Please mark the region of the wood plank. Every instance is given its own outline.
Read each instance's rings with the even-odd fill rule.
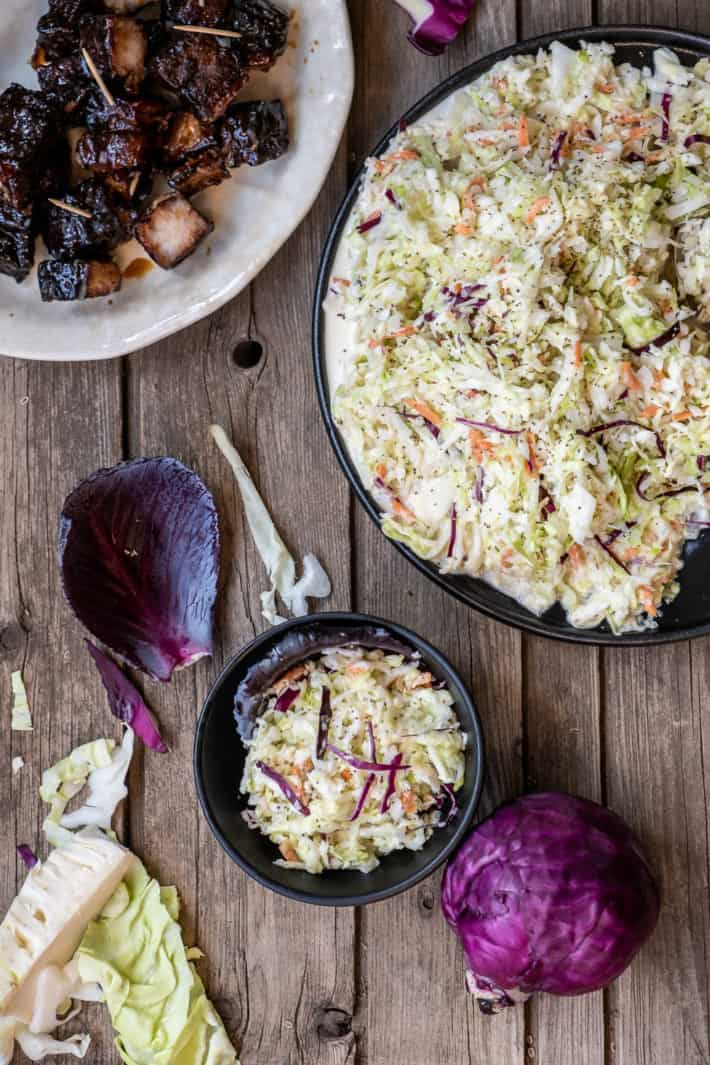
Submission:
[[[310,359],[310,307],[317,264],[329,219],[333,216],[345,182],[345,156],[343,151],[315,211],[248,292],[206,321],[132,359],[129,394],[130,447],[133,454],[172,453],[199,471],[215,494],[222,530],[222,581],[217,613],[218,647],[216,659],[179,674],[168,688],[150,689],[172,746],[171,756],[146,758],[142,786],[133,806],[132,829],[135,846],[166,880],[178,884],[185,903],[185,925],[208,956],[202,968],[209,988],[248,1065],[339,1065],[351,1058],[355,1044],[349,1021],[354,1011],[354,916],[352,910],[330,911],[290,903],[253,883],[223,854],[197,809],[192,780],[191,757],[195,719],[209,684],[223,660],[267,626],[260,614],[259,594],[267,585],[264,569],[245,523],[233,474],[208,437],[208,424],[217,420],[230,433],[253,474],[285,540],[297,555],[312,549],[325,564],[336,588],[329,607],[349,606],[349,510],[347,489],[326,444],[318,413]],[[239,368],[233,356],[236,344],[248,335],[262,342],[265,355],[254,369]]]
[[[605,730],[607,803],[634,827],[662,885],[663,904],[659,925],[653,937],[634,964],[608,991],[610,1057],[613,1065],[698,1065],[710,1056],[708,997],[710,974],[707,947],[710,925],[707,903],[710,850],[708,844],[707,769],[703,761],[708,738],[706,714],[710,668],[710,642],[702,640],[694,651],[695,667],[691,673],[689,646],[684,644],[644,649],[605,651]]]
[[[596,649],[555,643],[525,636],[524,654],[526,783],[529,788],[565,790],[599,800],[601,795],[599,723],[600,713],[598,670],[599,657]],[[604,1026],[602,993],[582,998],[564,999],[542,996],[532,999],[527,1008],[527,1028],[526,1041],[538,1060],[548,1065],[604,1065]],[[544,4],[522,6],[521,36],[526,37],[591,23],[593,16],[592,0],[549,0]]]
[[[507,1065],[524,1060],[523,1011],[513,1011],[494,1019],[482,1017],[464,990],[462,953],[439,910],[439,875],[404,895],[362,911],[359,1020],[361,1065],[431,1065],[432,1059],[443,1065],[461,1065],[466,1062]],[[462,606],[424,579],[398,554],[358,507],[355,514],[356,570],[356,607],[409,625],[448,654],[472,686],[482,717],[488,745],[488,778],[483,811],[521,789],[521,721],[520,634],[493,623]],[[349,142],[358,163],[402,112],[452,71],[515,38],[515,8],[511,1],[481,3],[461,42],[436,61],[402,45],[407,19],[378,17],[379,3],[370,0],[351,5],[358,60],[358,84],[363,88],[351,120]],[[384,79],[381,71],[393,72]]]
[[[27,874],[14,849],[17,843],[29,843],[43,857],[48,853],[40,829],[47,810],[38,795],[41,772],[80,743],[102,736],[119,736],[120,730],[109,714],[100,680],[82,642],[84,631],[73,618],[61,591],[56,549],[59,515],[65,497],[75,483],[101,465],[112,465],[121,455],[120,363],[68,364],[38,364],[0,358],[0,530],[0,683],[2,711],[0,734],[0,804],[5,828],[0,856],[0,911],[3,915]],[[105,1010],[92,1006],[67,1030],[90,1030],[94,1061],[113,1058],[111,1025]],[[9,732],[10,672],[22,668],[34,723],[31,735]],[[21,754],[26,764],[16,777],[10,775],[11,758]]]

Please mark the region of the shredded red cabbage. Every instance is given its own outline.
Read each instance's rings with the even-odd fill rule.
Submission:
[[[625,161],[632,163],[641,162],[645,164],[646,161],[644,157],[637,153],[633,151],[628,153],[625,157]]]
[[[696,460],[698,469],[702,472],[704,471],[708,460],[710,456],[706,455],[699,455]]]
[[[605,543],[599,536],[595,534],[594,538],[601,548],[611,557],[614,562],[628,574],[630,575],[630,570],[626,565],[616,554],[611,548],[608,543]]]
[[[698,143],[706,145],[710,145],[710,135],[697,133],[688,136],[684,142],[684,147],[687,149]]]
[[[640,347],[630,348],[631,351],[638,355],[648,352],[652,346],[659,347],[663,347],[675,338],[680,330],[680,322],[676,322],[663,333],[648,343]]]
[[[370,773],[366,780],[353,813],[349,819],[351,822],[357,820],[361,814],[367,800],[368,795],[376,777],[375,773]]]
[[[33,850],[27,844],[19,844],[16,849],[18,855],[24,863],[28,870],[31,870],[38,864],[39,860]]]
[[[437,314],[433,311],[429,311],[423,314],[423,320],[429,323],[435,320]]]
[[[423,415],[418,413],[402,410],[400,413],[403,418],[411,420],[415,420],[421,418],[424,422],[427,428],[436,440],[440,435],[440,428],[437,426]]]
[[[479,466],[477,472],[475,487],[475,496],[476,500],[479,504],[483,504],[484,499],[483,494],[483,488],[485,475],[483,466]]]
[[[367,728],[370,744],[370,755],[373,762],[377,762],[377,756],[376,741],[374,733],[374,729],[371,721],[367,720]]]
[[[636,482],[635,488],[638,495],[645,501],[652,502],[662,498],[666,498],[675,496],[689,492],[695,492],[699,489],[697,485],[687,485],[672,489],[662,491],[653,496],[646,495],[642,487],[643,483],[649,475],[648,471],[644,471],[639,477]]]
[[[381,803],[380,812],[383,814],[387,812],[392,797],[396,790],[396,772],[400,769],[407,768],[401,765],[403,755],[400,753],[396,755],[391,764],[391,770],[389,774],[387,787]]]
[[[396,208],[400,210],[402,209],[402,206],[393,190],[388,187],[385,192],[385,195],[388,201]]]
[[[382,212],[376,212],[367,219],[357,226],[357,232],[363,234],[375,227],[382,221]]]
[[[274,709],[277,712],[286,712],[293,704],[299,696],[299,691],[300,690],[288,687],[280,693],[275,702]]]
[[[464,424],[468,426],[498,432],[507,435],[519,435],[524,431],[511,429],[499,426],[493,423],[479,422],[460,417],[456,419],[456,423]]]
[[[365,771],[377,773],[378,772],[390,772],[409,769],[412,766],[399,764],[401,761],[401,756],[397,756],[392,763],[381,763],[374,761],[368,761],[343,751],[331,743],[327,743],[327,749],[354,768]]]
[[[451,513],[451,527],[449,543],[447,553],[447,557],[452,557],[456,541],[457,531],[457,515],[456,504],[453,502]]]
[[[666,453],[662,439],[659,433],[650,427],[636,421],[627,419],[619,419],[606,423],[602,423],[587,430],[576,430],[577,434],[589,438],[597,434],[602,433],[614,428],[625,426],[631,426],[639,428],[654,435],[658,451],[661,457],[665,457]]]
[[[446,816],[442,816],[439,821],[437,827],[446,827],[452,822],[458,813],[458,805],[453,787],[449,783],[442,782],[442,788],[450,803]]]
[[[328,740],[328,736],[332,714],[330,691],[327,687],[323,687],[319,714],[316,753],[317,758],[322,758],[326,751]]]
[[[409,13],[415,23],[408,36],[412,44],[420,51],[427,55],[440,55],[448,45],[454,41],[460,30],[471,14],[476,0],[427,0],[423,3],[419,0],[396,0]]]
[[[551,153],[550,169],[555,170],[559,168],[560,162],[560,155],[568,135],[566,131],[561,131],[558,135],[553,145]]]
[[[661,103],[663,112],[662,129],[660,140],[664,143],[668,141],[670,132],[670,108],[672,100],[672,95],[666,91],[662,97]]]
[[[283,775],[278,772],[261,761],[256,763],[258,769],[267,777],[276,783],[288,801],[293,805],[296,810],[304,816],[310,816],[310,809],[299,797]]]

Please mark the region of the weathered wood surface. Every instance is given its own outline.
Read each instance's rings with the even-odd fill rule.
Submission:
[[[22,878],[13,845],[38,840],[42,814],[37,792],[40,770],[82,740],[115,732],[77,626],[61,599],[55,553],[57,518],[63,496],[78,479],[100,465],[143,454],[174,453],[201,473],[215,494],[221,518],[224,563],[218,611],[216,659],[179,674],[171,686],[145,685],[173,750],[168,758],[136,756],[123,822],[126,838],[161,879],[179,885],[186,936],[206,950],[205,980],[241,1050],[243,1065],[684,1065],[709,1065],[710,970],[708,788],[710,640],[650,650],[598,651],[531,638],[477,616],[425,581],[384,541],[350,497],[320,425],[310,367],[309,318],[315,271],[328,223],[355,167],[388,126],[426,90],[470,60],[518,38],[594,21],[668,24],[710,33],[710,10],[704,0],[543,0],[536,4],[483,0],[460,42],[439,60],[424,58],[403,44],[406,19],[389,0],[351,0],[357,63],[357,93],[346,140],[314,212],[249,291],[207,321],[125,361],[87,366],[40,366],[0,359],[0,686],[7,694],[10,670],[23,667],[37,728],[29,737],[0,730],[0,910],[5,908]],[[247,532],[231,474],[206,437],[209,422],[221,421],[238,444],[290,545],[317,551],[335,581],[331,607],[363,609],[409,623],[446,652],[461,669],[476,693],[488,740],[489,770],[483,810],[529,786],[566,789],[609,802],[636,827],[662,878],[665,904],[658,933],[630,971],[608,992],[576,1000],[542,1000],[493,1020],[481,1017],[463,992],[463,957],[438,912],[438,877],[397,899],[358,912],[313,909],[289,903],[255,886],[224,857],[197,810],[190,767],[193,727],[202,698],[223,659],[263,627],[258,604],[263,572]],[[104,1065],[118,1062],[101,1009],[92,1009],[90,1024],[95,1041],[87,1060]],[[255,368],[241,369],[232,356],[237,342],[248,335],[262,341],[265,356]],[[12,779],[8,766],[13,755],[23,754],[28,766]]]

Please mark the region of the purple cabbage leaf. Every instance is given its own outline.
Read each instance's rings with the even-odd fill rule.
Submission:
[[[78,485],[66,499],[61,515],[59,553],[64,592],[73,611],[90,633],[124,662],[160,681],[169,681],[174,670],[212,653],[212,610],[216,595],[219,560],[218,520],[213,498],[198,476],[175,459],[166,457],[125,462],[110,469],[100,469]]]
[[[169,749],[161,737],[156,720],[137,689],[132,682],[118,666],[102,651],[86,639],[86,646],[96,665],[106,692],[112,714],[119,720],[130,727],[148,748],[159,753],[167,753]]]
[[[446,47],[454,41],[462,27],[471,15],[475,4],[475,0],[396,0],[411,17],[414,23],[409,33],[409,39],[422,53],[429,55],[441,55]]]

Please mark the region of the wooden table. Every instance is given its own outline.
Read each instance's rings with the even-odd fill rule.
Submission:
[[[540,640],[486,620],[445,595],[406,564],[356,505],[330,451],[318,412],[311,369],[309,316],[315,273],[327,226],[356,166],[397,115],[437,82],[469,61],[521,37],[596,21],[663,24],[710,33],[709,0],[520,0],[483,0],[462,41],[440,60],[422,57],[404,42],[406,20],[390,0],[351,0],[358,82],[350,126],[327,185],[310,217],[248,291],[207,321],[128,359],[92,364],[43,365],[0,359],[0,667],[2,672],[0,906],[4,912],[24,876],[14,853],[15,842],[38,843],[43,812],[38,797],[39,772],[80,742],[115,731],[96,672],[82,645],[83,633],[62,600],[56,556],[57,516],[73,483],[96,468],[138,455],[173,454],[200,472],[216,496],[224,544],[215,657],[177,675],[170,686],[144,685],[173,749],[168,757],[137,752],[130,776],[130,797],[122,814],[124,837],[162,881],[180,887],[186,937],[207,952],[200,969],[247,1065],[709,1065],[710,915],[708,907],[710,748],[710,640],[655,648],[601,651]],[[290,546],[317,552],[334,580],[332,607],[376,612],[412,626],[444,650],[469,679],[478,700],[488,741],[489,767],[484,809],[529,787],[562,788],[608,803],[636,827],[661,877],[665,899],[659,929],[636,963],[609,991],[571,1000],[543,998],[496,1018],[483,1018],[463,989],[463,956],[439,913],[437,877],[399,898],[361,910],[322,910],[288,902],[256,886],[224,857],[197,808],[191,768],[193,729],[202,699],[222,660],[264,627],[258,602],[265,576],[244,521],[233,478],[207,437],[212,420],[231,431]],[[31,737],[8,733],[9,672],[23,668],[36,725]],[[86,1060],[104,1065],[118,1061],[102,1007],[89,1008],[95,1041]],[[235,344],[246,336],[261,340],[265,355],[253,369],[235,364]],[[27,767],[11,779],[10,755],[23,754]]]

